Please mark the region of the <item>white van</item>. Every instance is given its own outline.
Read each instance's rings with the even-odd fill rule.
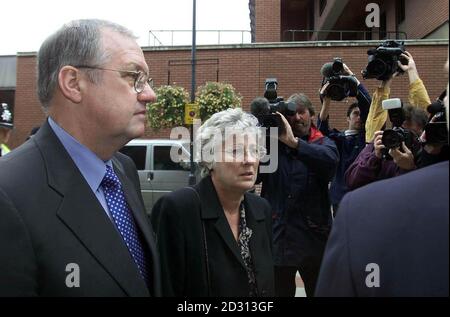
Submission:
[[[142,193],[147,213],[150,214],[153,206],[160,197],[174,190],[188,186],[189,182],[190,166],[189,140],[174,140],[152,139],[136,139],[131,141],[119,151],[125,154],[132,158],[137,168],[139,176]],[[174,162],[171,158],[170,151],[176,151],[181,158],[181,162]]]

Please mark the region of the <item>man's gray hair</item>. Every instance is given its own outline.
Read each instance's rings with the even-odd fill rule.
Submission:
[[[37,91],[39,99],[43,107],[47,108],[53,96],[58,83],[58,76],[61,68],[68,65],[77,66],[83,65],[92,66],[99,66],[107,62],[110,57],[109,53],[104,51],[101,45],[101,30],[107,28],[124,36],[129,38],[136,39],[132,32],[124,27],[115,23],[103,20],[91,19],[85,19],[83,20],[75,20],[66,24],[44,41],[39,50],[38,55],[37,71],[38,75],[37,86]],[[94,83],[98,83],[101,78],[98,72],[91,71],[87,70],[88,78]]]
[[[232,108],[216,113],[203,123],[197,132],[195,141],[196,149],[196,156],[202,177],[208,176],[215,163],[215,151],[219,141],[221,147],[221,141],[224,141],[226,136],[234,131],[242,131],[250,133],[255,133],[260,151],[265,152],[265,148],[261,145],[262,133],[263,128],[259,128],[258,119],[251,114],[245,112],[240,108]],[[205,153],[206,153],[209,159],[205,159]]]

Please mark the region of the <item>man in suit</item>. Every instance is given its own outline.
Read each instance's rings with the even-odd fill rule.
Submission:
[[[42,44],[38,56],[38,95],[48,117],[38,133],[30,140],[0,160],[0,296],[157,296],[161,295],[159,262],[152,230],[145,213],[136,169],[131,159],[116,152],[130,140],[142,136],[145,128],[145,104],[156,100],[150,85],[149,72],[143,53],[131,32],[119,25],[102,20],[77,20],[65,25]]]
[[[447,161],[399,177],[374,183],[346,195],[341,205],[332,230],[323,260],[316,292],[317,296],[449,296],[449,162]],[[446,100],[448,123],[448,96]]]

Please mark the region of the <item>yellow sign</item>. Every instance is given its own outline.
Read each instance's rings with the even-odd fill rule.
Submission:
[[[193,124],[194,119],[199,119],[200,117],[199,109],[199,105],[194,103],[192,104],[186,104],[185,107],[185,124]]]

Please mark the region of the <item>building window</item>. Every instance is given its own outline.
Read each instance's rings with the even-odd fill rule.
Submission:
[[[319,5],[319,16],[321,16],[327,4],[327,0],[320,0]]]
[[[397,25],[401,24],[405,19],[405,11],[406,13],[405,4],[405,0],[397,0],[396,3],[396,19]]]

